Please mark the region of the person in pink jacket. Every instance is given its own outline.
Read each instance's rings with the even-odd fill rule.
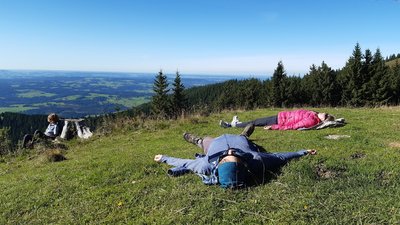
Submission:
[[[220,122],[220,126],[225,128],[232,127],[238,127],[242,128],[249,124],[253,124],[256,126],[263,126],[267,130],[296,130],[300,128],[309,128],[314,126],[324,121],[332,121],[335,119],[332,115],[325,113],[321,113],[314,111],[299,109],[300,110],[287,111],[283,111],[278,113],[278,115],[274,116],[265,117],[256,119],[252,121],[244,122],[240,122],[237,116],[234,116],[232,122],[228,123],[222,120]]]

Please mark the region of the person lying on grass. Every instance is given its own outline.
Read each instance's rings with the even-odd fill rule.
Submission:
[[[196,159],[183,159],[171,157],[164,155],[155,155],[154,160],[160,163],[166,163],[175,167],[168,170],[168,174],[172,176],[178,176],[191,171],[199,175],[202,179],[203,183],[210,185],[217,184],[224,188],[239,188],[261,184],[266,182],[269,175],[274,174],[270,172],[276,171],[292,159],[301,157],[307,155],[312,155],[316,154],[316,150],[311,149],[305,150],[300,150],[296,152],[272,153],[260,152],[260,147],[247,139],[254,130],[254,125],[251,124],[245,128],[241,135],[225,134],[216,138],[208,137],[200,138],[187,132],[183,136],[185,140],[202,148],[205,154],[196,154]]]
[[[242,128],[247,126],[248,124],[252,123],[256,126],[263,126],[267,130],[296,130],[302,128],[309,128],[314,126],[322,122],[327,121],[334,121],[335,117],[329,114],[325,113],[321,113],[309,110],[299,109],[300,110],[287,111],[283,111],[278,113],[278,115],[260,118],[247,122],[240,122],[237,116],[234,116],[232,122],[230,123],[220,120],[220,126],[225,128],[232,127],[238,127]]]

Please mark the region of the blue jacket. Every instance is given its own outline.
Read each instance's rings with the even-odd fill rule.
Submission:
[[[301,150],[297,152],[277,153],[271,153],[259,152],[257,146],[246,138],[245,136],[237,135],[225,134],[214,139],[214,140],[210,145],[206,155],[202,155],[196,154],[196,159],[183,159],[171,157],[163,155],[160,161],[175,167],[168,171],[168,174],[175,176],[181,175],[191,171],[200,176],[205,184],[218,184],[218,179],[215,173],[218,163],[218,159],[222,154],[229,149],[235,149],[236,153],[240,155],[250,171],[258,181],[262,181],[268,171],[275,170],[287,163],[290,160],[294,158],[298,158],[307,154],[307,150]]]

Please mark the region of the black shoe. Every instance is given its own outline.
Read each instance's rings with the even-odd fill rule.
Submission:
[[[247,125],[244,129],[241,134],[242,136],[246,136],[248,139],[254,131],[255,129],[255,125],[252,123],[251,123]]]
[[[26,148],[31,147],[32,141],[32,135],[28,134],[26,134],[23,138],[22,144],[22,148]]]
[[[186,133],[183,134],[183,138],[188,142],[196,145],[202,142],[202,138],[196,136],[192,134],[184,132]]]
[[[219,123],[220,126],[224,128],[230,128],[231,126],[232,125],[222,120],[220,120]]]

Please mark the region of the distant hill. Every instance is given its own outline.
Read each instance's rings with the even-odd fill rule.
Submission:
[[[125,73],[85,72],[63,71],[26,71],[0,70],[0,112],[20,112],[26,114],[47,114],[54,112],[64,117],[80,117],[90,115],[94,115],[105,114],[128,109],[150,101],[153,91],[152,90],[155,74],[141,73]],[[226,76],[182,75],[182,81],[186,88],[205,85],[219,82],[231,79],[233,77]],[[172,85],[175,74],[167,74],[169,82]]]

